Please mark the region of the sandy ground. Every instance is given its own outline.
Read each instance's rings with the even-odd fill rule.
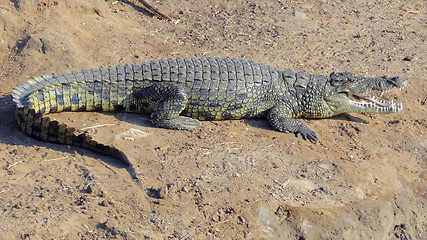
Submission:
[[[172,18],[171,23],[154,18],[136,2],[91,0],[0,0],[0,239],[314,239],[427,239],[426,184],[427,135],[426,2],[421,0],[395,1],[301,1],[153,0],[152,4]],[[321,143],[315,144],[272,130],[264,120],[249,120],[204,122],[202,127],[192,132],[158,129],[151,124],[148,116],[122,113],[62,113],[51,116],[78,128],[91,127],[90,133],[101,142],[115,145],[127,154],[135,167],[141,184],[135,183],[126,167],[114,159],[72,147],[36,141],[21,133],[15,125],[11,92],[19,83],[38,75],[76,69],[140,62],[171,57],[230,57],[248,59],[280,68],[326,75],[334,71],[349,71],[365,76],[404,76],[410,83],[403,91],[390,91],[383,98],[404,103],[404,110],[397,114],[354,114],[319,120],[303,120],[318,135]]]

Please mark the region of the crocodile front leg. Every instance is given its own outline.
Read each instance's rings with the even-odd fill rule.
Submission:
[[[284,105],[279,105],[281,106],[276,106],[271,109],[268,113],[267,118],[271,125],[273,127],[279,131],[287,133],[294,133],[297,137],[299,133],[304,140],[309,140],[313,142],[319,141],[318,140],[316,133],[307,127],[300,121],[292,117],[292,112],[290,108]]]
[[[126,111],[135,112],[141,112],[145,113],[152,112],[151,116],[153,124],[159,127],[171,129],[191,130],[202,125],[198,120],[179,115],[185,108],[188,101],[187,95],[182,87],[179,85],[167,83],[155,82],[149,82],[129,96],[129,99],[126,99]]]

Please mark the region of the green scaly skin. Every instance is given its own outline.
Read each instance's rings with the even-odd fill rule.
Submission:
[[[66,111],[120,111],[150,113],[154,125],[165,128],[191,130],[202,125],[198,120],[217,120],[265,117],[276,130],[301,135],[304,140],[318,141],[317,135],[296,118],[325,118],[343,113],[357,112],[389,113],[402,111],[402,104],[388,103],[363,94],[372,91],[386,91],[395,87],[400,88],[406,85],[407,81],[400,77],[388,78],[368,78],[349,73],[333,73],[328,76],[312,75],[302,72],[295,73],[291,70],[282,71],[268,66],[250,61],[225,58],[182,59],[178,58],[121,66],[102,67],[98,69],[84,69],[80,71],[66,72],[61,75],[47,74],[22,84],[14,90],[13,97],[17,105],[16,116],[18,125],[24,133],[37,139],[87,148],[99,153],[111,155],[129,163],[125,155],[115,148],[98,143],[85,133],[79,133],[74,129],[49,118],[45,114]]]

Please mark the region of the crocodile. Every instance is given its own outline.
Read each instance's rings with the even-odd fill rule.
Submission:
[[[339,73],[333,72],[329,76],[313,75],[303,72],[295,72],[289,69],[284,71],[248,60],[225,58],[172,58],[163,60],[90,69],[67,71],[60,75],[54,74],[46,74],[24,82],[13,90],[13,99],[17,106],[15,114],[17,123],[21,131],[36,139],[86,148],[99,153],[113,156],[130,164],[124,153],[113,146],[104,145],[92,139],[87,132],[80,132],[45,115],[49,113],[68,111],[123,111],[150,114],[154,125],[162,128],[191,130],[202,125],[199,120],[218,120],[266,117],[273,128],[281,132],[301,135],[304,140],[319,141],[316,133],[303,124],[298,118],[325,118],[344,113],[354,112],[391,113],[402,111],[403,107],[402,103],[387,102],[365,94],[370,91],[386,91],[392,88],[403,88],[408,81],[401,77],[383,78],[369,78],[346,72]]]

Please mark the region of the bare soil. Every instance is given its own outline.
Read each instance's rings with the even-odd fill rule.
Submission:
[[[356,1],[302,1],[152,0],[152,4],[173,20],[168,22],[155,18],[136,1],[68,0],[0,0],[0,239],[328,239],[425,239],[427,230],[426,197],[427,123],[426,2],[421,0]],[[404,76],[410,83],[404,90],[387,92],[382,98],[404,103],[404,110],[397,114],[353,114],[318,120],[303,120],[318,135],[321,143],[313,144],[291,135],[273,131],[263,119],[208,122],[193,132],[157,129],[150,123],[149,116],[123,113],[60,113],[51,116],[78,128],[89,128],[92,135],[102,143],[113,144],[127,154],[135,167],[139,184],[130,176],[130,170],[117,160],[77,148],[37,141],[21,133],[15,125],[12,89],[27,79],[47,73],[60,73],[67,70],[140,62],[172,57],[242,57],[279,68],[318,74],[329,74],[333,71],[348,71],[365,76]]]

